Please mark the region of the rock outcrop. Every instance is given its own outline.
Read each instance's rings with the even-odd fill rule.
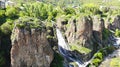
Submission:
[[[91,50],[91,52],[87,54],[85,53],[80,55],[83,56],[83,59],[86,60],[92,56],[92,53],[96,52],[98,49],[103,47],[102,43],[103,37],[103,32],[105,28],[104,22],[105,21],[97,16],[89,17],[91,16],[81,16],[77,18],[72,17],[68,19],[70,20],[67,20],[66,22],[65,18],[61,18],[63,17],[57,19],[57,27],[63,32],[63,36],[64,35],[66,40],[70,46],[76,46],[76,45],[80,47],[82,46],[83,47],[87,48]],[[74,48],[77,50],[77,48],[73,47]]]
[[[101,43],[102,43],[102,35],[104,28],[105,30],[104,20],[100,18],[99,18],[96,16],[94,16],[93,19],[93,36],[95,41],[96,39],[96,42]],[[100,45],[101,47],[103,46],[101,45]]]
[[[59,18],[57,20],[57,27],[62,31],[65,38],[68,44],[72,47],[77,46],[81,48],[84,47],[91,50],[92,52],[93,48],[93,44],[94,45],[92,40],[93,36],[93,22],[91,17],[89,16],[82,16],[84,17],[80,17],[76,19],[73,17],[71,18],[67,21],[65,21],[65,18]],[[83,59],[83,61],[89,60],[92,54],[91,53],[91,52],[86,53],[88,52],[83,53],[76,50],[80,50],[76,48],[75,49],[76,52],[72,51],[74,52],[72,53],[76,55],[74,56],[78,58],[82,57]],[[62,21],[59,20],[61,19]]]
[[[93,30],[92,26],[93,28],[93,23],[91,17],[82,17],[84,18],[79,18],[79,20],[77,20],[76,24],[77,22],[77,30],[76,35],[76,39],[80,41],[80,45],[81,43],[83,47],[84,46],[88,48],[93,49],[92,46],[94,44],[90,43],[92,42],[92,28]]]
[[[44,29],[40,30],[36,29],[32,29],[28,30],[24,29],[20,29],[16,27],[13,31],[12,34],[11,38],[12,40],[11,56],[11,66],[14,67],[50,67],[50,64],[53,59],[53,52],[50,45],[49,44],[46,37],[46,31]]]
[[[60,20],[60,18],[58,19],[57,26],[61,29],[62,29],[65,34],[66,38],[66,39],[70,45],[71,42],[72,43],[79,43],[77,44],[91,49],[92,49],[92,45],[91,47],[92,43],[91,44],[92,40],[91,42],[92,35],[92,31],[93,23],[91,17],[79,17],[78,20],[77,20],[73,18],[69,19],[69,21],[68,22],[62,21],[58,21]],[[63,18],[61,19],[63,20]]]
[[[115,30],[116,29],[120,29],[120,15],[117,15],[114,19],[114,21],[113,21],[111,26],[110,29]]]

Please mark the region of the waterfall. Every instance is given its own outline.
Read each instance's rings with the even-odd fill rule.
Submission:
[[[120,44],[120,38],[115,37],[117,38],[115,38],[114,36],[115,42],[113,45],[115,46],[119,46]]]
[[[70,54],[70,49],[69,45],[65,42],[64,37],[62,35],[61,31],[58,29],[56,29],[58,41],[58,47],[60,52],[63,56],[64,58],[76,63],[79,67],[86,67],[88,63],[89,62],[85,63],[84,63],[80,60],[76,59],[73,57],[72,56],[71,52]],[[70,66],[69,65],[69,67],[70,67]]]
[[[70,50],[70,48],[66,43],[62,35],[62,34],[59,29],[55,30],[57,31],[58,45],[59,50],[62,55],[67,54],[68,50]]]
[[[93,61],[94,56],[88,61],[83,63],[80,59],[77,59],[73,57],[71,51],[70,53],[70,48],[68,44],[66,43],[64,38],[60,30],[58,29],[56,29],[58,41],[58,45],[59,51],[64,58],[67,59],[68,63],[69,61],[69,60],[76,63],[78,66],[79,67],[86,67],[91,61],[92,59]],[[114,37],[113,38],[112,36],[111,41],[114,41],[114,45],[113,43],[114,46],[119,48],[119,52],[120,50],[120,45],[119,47],[120,43],[120,38]],[[69,67],[71,67],[70,64]],[[117,50],[117,52],[118,52],[118,51]],[[97,52],[96,51],[96,53],[97,53]],[[120,55],[120,54],[119,53],[119,55]]]

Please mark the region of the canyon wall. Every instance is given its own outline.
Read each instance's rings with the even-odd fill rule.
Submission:
[[[46,33],[45,29],[40,30],[38,29],[29,29],[31,30],[24,29],[20,29],[16,27],[13,30],[11,38],[12,42],[11,55],[11,66],[14,67],[50,67],[50,63],[51,63],[54,57],[53,54],[53,52],[50,45],[49,44],[46,37]]]

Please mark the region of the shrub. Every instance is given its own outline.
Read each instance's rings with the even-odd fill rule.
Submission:
[[[6,18],[5,17],[5,10],[1,10],[0,8],[0,25],[4,23]]]
[[[12,22],[7,22],[1,25],[1,31],[5,34],[10,34],[11,33],[13,28],[13,24],[9,24]]]
[[[20,15],[23,15],[25,13],[26,16],[35,17],[40,19],[43,20],[47,19],[49,15],[50,16],[53,16],[51,15],[52,13],[53,8],[52,10],[53,7],[50,5],[45,4],[41,2],[37,2],[39,3],[35,2],[37,3],[25,4],[23,6],[24,8],[23,13],[22,11]],[[49,17],[49,18],[50,18],[51,17]]]
[[[100,52],[96,53],[94,56],[96,57],[94,58],[99,58],[100,60],[103,59],[103,54]]]
[[[20,11],[19,14],[20,17],[22,17],[26,16],[26,12],[22,11]]]
[[[17,20],[16,21],[16,26],[21,29],[22,28],[28,29],[31,28],[35,28],[39,29],[44,28],[44,26],[42,22],[38,19],[37,18],[24,16],[25,17],[21,17]]]
[[[75,11],[75,9],[73,8],[68,7],[64,9],[64,11],[66,15],[71,14],[76,14]]]
[[[103,48],[98,51],[98,52],[94,54],[94,57],[91,63],[90,65],[89,63],[89,66],[98,67],[101,62],[103,61],[104,57],[113,52],[114,50],[115,49],[111,46],[110,46]]]
[[[116,29],[115,32],[115,36],[120,37],[120,30],[118,29]]]
[[[51,64],[50,67],[65,67],[63,65],[63,61],[64,59],[60,54],[56,53],[54,55],[54,59]]]
[[[81,53],[88,54],[92,51],[91,50],[85,47],[76,45],[75,44],[71,44],[70,46],[72,51],[73,49],[73,51],[76,50]]]
[[[12,7],[7,7],[6,10],[5,15],[9,18],[14,19],[18,18],[18,9],[14,7],[10,8]]]
[[[93,65],[98,66],[101,61],[101,60],[97,58],[92,60]]]
[[[1,18],[5,16],[5,10],[0,9],[0,18]]]
[[[110,8],[108,7],[101,7],[101,11],[105,13],[109,12]]]
[[[107,29],[103,29],[102,36],[103,34],[102,38],[105,40],[108,38],[111,32]]]
[[[95,4],[91,4],[93,3],[89,4],[85,4],[81,7],[80,8],[80,13],[86,13],[96,15],[96,14],[100,14],[102,12],[99,10],[99,6]]]

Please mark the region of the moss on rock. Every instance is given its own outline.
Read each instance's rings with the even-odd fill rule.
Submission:
[[[91,50],[87,48],[82,46],[74,45],[73,44],[69,46],[72,48],[70,49],[74,51],[75,50],[76,50],[81,53],[87,54],[91,52]]]

